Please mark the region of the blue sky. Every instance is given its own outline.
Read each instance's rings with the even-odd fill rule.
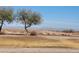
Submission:
[[[79,7],[77,6],[72,7],[74,6],[13,6],[13,9],[16,10],[22,8],[24,8],[28,9],[28,8],[33,10],[34,11],[40,12],[44,20],[42,23],[42,24],[35,26],[32,27],[45,28],[50,28],[63,29],[72,29],[79,30]],[[23,27],[23,25],[18,23],[14,23],[16,22],[13,23],[8,25],[9,26],[19,27]]]

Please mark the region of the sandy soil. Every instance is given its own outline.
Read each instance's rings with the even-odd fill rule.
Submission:
[[[59,39],[57,40],[62,39],[64,39],[62,40],[67,39],[79,39],[79,36],[47,36],[37,35],[37,37],[40,37],[50,39]],[[33,37],[33,36],[21,35],[0,35],[0,37]]]
[[[0,52],[3,53],[7,53],[5,52],[10,53],[79,53],[79,49],[71,49],[59,48],[0,48]]]
[[[49,52],[52,53],[53,52],[53,53],[70,53],[73,52],[74,54],[76,51],[77,53],[79,52],[79,49],[78,48],[76,49],[76,48],[55,48],[53,47],[53,48],[18,48],[16,47],[16,48],[10,47],[9,49],[8,47],[5,48],[3,47],[4,48],[0,47],[0,52],[6,52],[9,53],[10,52],[10,53],[26,53],[27,52],[27,53],[49,53]],[[53,40],[54,39],[58,40],[60,44],[64,44],[69,46],[70,45],[71,46],[72,45],[72,47],[75,47],[76,46],[76,47],[79,47],[79,43],[78,42],[79,42],[79,40],[78,41],[75,41],[74,40],[72,41],[72,40],[71,41],[63,41],[63,39],[75,38],[75,39],[79,39],[79,37],[72,37],[71,36],[69,37],[69,36],[37,36],[37,37],[43,37],[43,38],[47,38],[49,41],[50,39]],[[1,46],[1,44],[5,45],[5,42],[6,44],[9,43],[10,46],[10,43],[11,43],[11,46],[13,44],[16,45],[16,43],[18,43],[18,42],[13,40],[12,44],[10,40],[11,40],[11,37],[13,39],[13,38],[16,38],[16,40],[19,40],[19,39],[17,39],[19,37],[19,38],[27,38],[27,36],[26,35],[0,35],[0,41],[1,43],[0,43],[0,46]],[[58,44],[56,42],[54,42],[55,47]],[[46,43],[42,40],[44,42],[44,44],[42,43],[43,46]],[[6,40],[10,39],[9,42],[7,41]],[[20,42],[18,46],[22,44]],[[33,36],[33,37],[31,36],[34,39],[34,38],[37,38]],[[39,41],[37,41],[38,45],[40,44],[38,43]],[[60,38],[61,42],[59,41]],[[51,44],[51,42],[54,43],[51,41],[51,42],[49,42]],[[4,38],[4,39],[1,39]],[[28,37],[30,37],[28,36]],[[7,38],[9,38],[7,39]],[[13,43],[13,42],[15,42]],[[31,42],[29,44],[30,44]],[[4,39],[5,39],[5,40]],[[37,39],[36,39],[37,40]],[[62,39],[62,40],[61,39]],[[4,40],[4,41],[3,40]],[[3,42],[3,43],[2,42]],[[6,43],[7,42],[7,43]],[[10,42],[10,43],[9,42]],[[32,42],[33,43],[33,42]],[[35,43],[34,44],[35,44]],[[77,44],[76,43],[77,43]]]
[[[0,38],[0,52],[11,52],[15,53],[20,52],[18,53],[23,52],[21,53],[29,52],[34,53],[32,52],[36,53],[39,52],[40,53],[44,53],[42,52],[46,53],[47,52],[48,53],[49,52],[53,53],[51,52],[63,52],[61,53],[66,52],[64,53],[70,52],[74,52],[72,53],[77,52],[79,52],[79,34],[78,36],[79,32],[76,36],[76,33],[75,35],[69,34],[71,33],[65,33],[68,34],[70,36],[63,36],[60,34],[66,34],[64,33],[58,32],[53,32],[55,35],[49,36],[51,35],[48,35],[47,36],[48,32],[44,32],[43,30],[43,34],[45,34],[47,35],[43,35],[32,36],[22,35],[27,33],[23,32],[25,31],[20,31],[19,29],[18,33],[15,29],[15,31],[11,32],[13,31],[5,31],[6,35],[2,35],[1,33]],[[50,34],[51,34],[51,32],[49,33]],[[10,35],[11,34],[13,35]],[[15,35],[16,34],[18,35]]]
[[[59,40],[64,39],[62,40],[67,39],[79,39],[79,36],[37,36],[39,37],[43,37],[49,39],[57,39]]]

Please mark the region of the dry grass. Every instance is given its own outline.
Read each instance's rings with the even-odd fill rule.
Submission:
[[[46,48],[79,48],[79,40],[74,40],[68,39],[70,40],[65,40],[61,39],[63,40],[60,40],[56,39],[58,40],[54,39],[48,39],[39,37],[35,37],[34,35],[34,37],[30,36],[31,37],[0,37],[0,47],[4,47],[4,48],[8,47],[13,48],[36,48],[34,47],[40,48],[38,47],[43,48],[41,47]]]

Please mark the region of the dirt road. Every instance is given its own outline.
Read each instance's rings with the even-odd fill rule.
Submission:
[[[79,53],[79,49],[70,49],[58,48],[0,48],[0,53]]]

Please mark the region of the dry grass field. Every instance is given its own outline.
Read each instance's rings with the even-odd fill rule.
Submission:
[[[4,35],[6,36],[0,36],[0,48],[74,48],[78,49],[79,47],[79,40],[77,39],[65,39],[67,40],[61,39],[62,40],[56,39],[49,39],[41,37],[35,36],[29,36],[15,35],[17,36],[13,35],[15,36],[11,35],[13,36],[7,35],[8,36]],[[52,36],[52,38],[53,38],[53,37]]]
[[[50,32],[46,31],[48,32],[42,31],[41,30],[42,33],[43,35],[39,36],[41,35],[32,36],[28,36],[24,34],[24,31],[20,30],[2,30],[4,31],[6,35],[2,34],[0,36],[0,48],[66,48],[75,49],[79,49],[79,36],[76,37],[75,35],[73,36],[74,35],[70,36],[69,35],[74,33],[67,33],[66,32],[67,36],[65,34],[64,36],[60,34],[64,34],[66,33],[59,32]],[[46,34],[48,35],[45,34],[45,35],[43,33],[48,33]],[[50,33],[53,33],[51,36]],[[54,35],[58,34],[57,35],[57,36]],[[40,32],[39,30],[38,32]],[[78,33],[77,34],[78,36]],[[20,34],[22,35],[19,35]]]

